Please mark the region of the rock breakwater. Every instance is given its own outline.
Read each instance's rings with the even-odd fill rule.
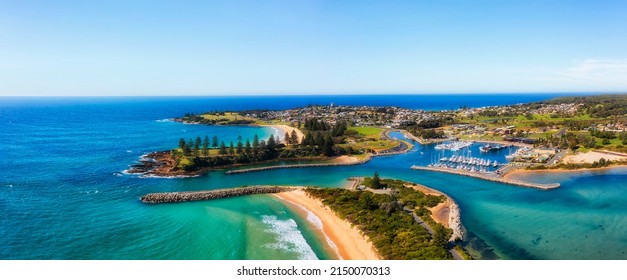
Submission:
[[[290,191],[297,189],[297,187],[269,186],[252,186],[250,187],[246,187],[226,189],[199,191],[177,192],[172,192],[152,193],[144,195],[139,199],[144,203],[150,204],[165,203],[170,203],[217,199],[239,196],[259,194],[266,194]]]

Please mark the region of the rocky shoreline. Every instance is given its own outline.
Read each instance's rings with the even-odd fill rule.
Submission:
[[[452,228],[452,234],[449,241],[463,240],[464,231],[463,226],[461,222],[461,212],[459,207],[453,199],[447,195],[445,195],[449,201],[449,219],[448,223],[451,230]]]
[[[198,176],[208,171],[208,169],[202,169],[195,171],[187,171],[175,168],[176,167],[176,163],[169,151],[159,151],[155,152],[152,152],[140,157],[139,163],[131,165],[130,168],[124,171],[125,174],[141,175],[149,177],[189,177]]]

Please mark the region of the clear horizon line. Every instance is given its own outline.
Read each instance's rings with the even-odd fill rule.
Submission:
[[[351,93],[334,93],[330,92],[312,93],[254,93],[228,93],[206,94],[183,94],[179,95],[173,94],[169,95],[165,94],[127,95],[40,95],[0,95],[0,97],[49,97],[53,98],[58,97],[136,97],[239,97],[262,96],[342,96],[385,95],[509,95],[532,94],[552,94],[563,95],[572,94],[576,95],[589,94],[593,95],[608,94],[627,94],[627,91],[553,91],[541,92],[536,91],[532,92],[435,92],[431,93],[423,92],[365,92],[361,93],[357,92]]]

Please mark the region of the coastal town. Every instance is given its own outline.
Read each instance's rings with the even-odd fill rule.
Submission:
[[[618,110],[611,116],[603,114],[604,110],[598,109],[608,99],[611,104],[622,104],[627,106],[624,95],[607,95],[609,96],[582,97],[573,99],[553,100],[535,103],[435,111],[414,110],[397,107],[359,106],[318,105],[279,111],[243,111],[239,113],[243,119],[253,119],[269,123],[279,123],[301,129],[304,122],[309,119],[319,119],[332,125],[338,122],[344,122],[353,127],[376,127],[386,129],[398,129],[411,132],[410,136],[422,143],[449,140],[462,140],[486,142],[500,142],[506,145],[515,145],[525,147],[510,158],[515,162],[540,163],[557,163],[567,153],[586,152],[599,150],[621,154],[627,152],[627,119],[625,110]],[[594,110],[589,108],[591,104],[595,105]],[[618,159],[608,154],[611,159]]]
[[[178,175],[198,175],[211,169],[231,168],[226,174],[232,174],[280,168],[362,164],[375,156],[408,152],[416,144],[440,143],[433,148],[455,151],[455,155],[432,162],[426,167],[438,170],[468,173],[479,173],[483,176],[502,177],[513,171],[523,169],[568,169],[597,168],[627,163],[627,117],[624,107],[608,116],[601,108],[608,99],[613,104],[626,104],[625,95],[600,95],[570,99],[558,99],[535,103],[435,111],[403,109],[399,107],[316,105],[284,110],[251,110],[232,112],[207,112],[198,114],[190,113],[174,120],[191,124],[220,125],[253,125],[270,126],[281,132],[266,139],[240,139],[226,143],[216,138],[181,139],[177,149],[151,154],[130,172],[167,176]],[[457,152],[475,145],[481,145],[479,149],[483,154],[515,146],[505,157],[506,162],[473,157]],[[390,137],[392,131],[403,132],[404,138]],[[300,162],[296,164],[271,164],[295,161]],[[253,166],[265,162],[263,167]]]
[[[146,154],[140,163],[132,166],[127,173],[163,177],[199,176],[218,169],[226,175],[291,168],[308,168],[363,164],[375,157],[413,152],[425,158],[422,162],[409,166],[398,166],[420,172],[435,172],[459,175],[520,187],[533,188],[547,191],[560,187],[560,183],[539,183],[522,180],[516,175],[545,170],[595,169],[627,164],[625,149],[627,143],[626,112],[619,110],[613,116],[599,115],[606,112],[590,109],[594,99],[576,102],[556,101],[552,100],[537,103],[437,111],[413,110],[395,107],[319,105],[276,111],[266,110],[190,113],[174,121],[194,125],[239,125],[272,127],[277,134],[265,139],[254,137],[253,141],[239,137],[237,142],[206,136],[188,140],[181,138],[176,149]],[[161,203],[216,199],[243,195],[270,194],[313,211],[334,221],[336,229],[347,222],[328,212],[327,206],[356,215],[361,199],[374,199],[374,194],[380,202],[377,206],[366,211],[382,210],[398,214],[395,219],[412,219],[405,226],[412,231],[417,230],[413,225],[420,225],[429,235],[424,244],[430,251],[424,255],[415,255],[415,249],[392,253],[388,241],[377,240],[375,223],[364,223],[349,219],[349,226],[359,224],[360,231],[349,230],[365,251],[349,253],[344,245],[339,256],[361,259],[437,259],[442,258],[473,259],[459,243],[463,236],[459,210],[454,201],[443,193],[417,184],[390,179],[379,179],[377,172],[373,178],[352,178],[353,183],[342,190],[328,190],[286,186],[259,186],[222,190],[147,194],[140,199],[146,203]],[[408,195],[408,188],[415,188],[424,193],[430,193],[443,200],[431,200],[428,208],[413,209],[415,194]],[[616,103],[625,102],[625,96],[595,98],[617,98]],[[340,239],[335,232],[330,234],[336,239]],[[369,241],[363,241],[363,236],[370,236]],[[350,203],[337,197],[345,197]]]

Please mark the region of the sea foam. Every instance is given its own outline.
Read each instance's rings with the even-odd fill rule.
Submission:
[[[337,246],[326,233],[323,229],[323,224],[320,218],[312,212],[303,206],[301,205],[279,197],[281,200],[289,203],[302,210],[306,213],[307,213],[306,220],[313,225],[318,229],[322,231],[322,235],[323,234],[328,245],[333,249],[337,256],[341,259],[343,259],[339,253],[339,249]]]
[[[299,259],[304,260],[316,260],[318,259],[312,248],[311,248],[298,228],[296,222],[292,219],[284,220],[280,220],[275,216],[262,215],[262,222],[270,227],[269,231],[276,234],[278,238],[277,242],[267,245],[271,248],[294,252],[299,254]]]

